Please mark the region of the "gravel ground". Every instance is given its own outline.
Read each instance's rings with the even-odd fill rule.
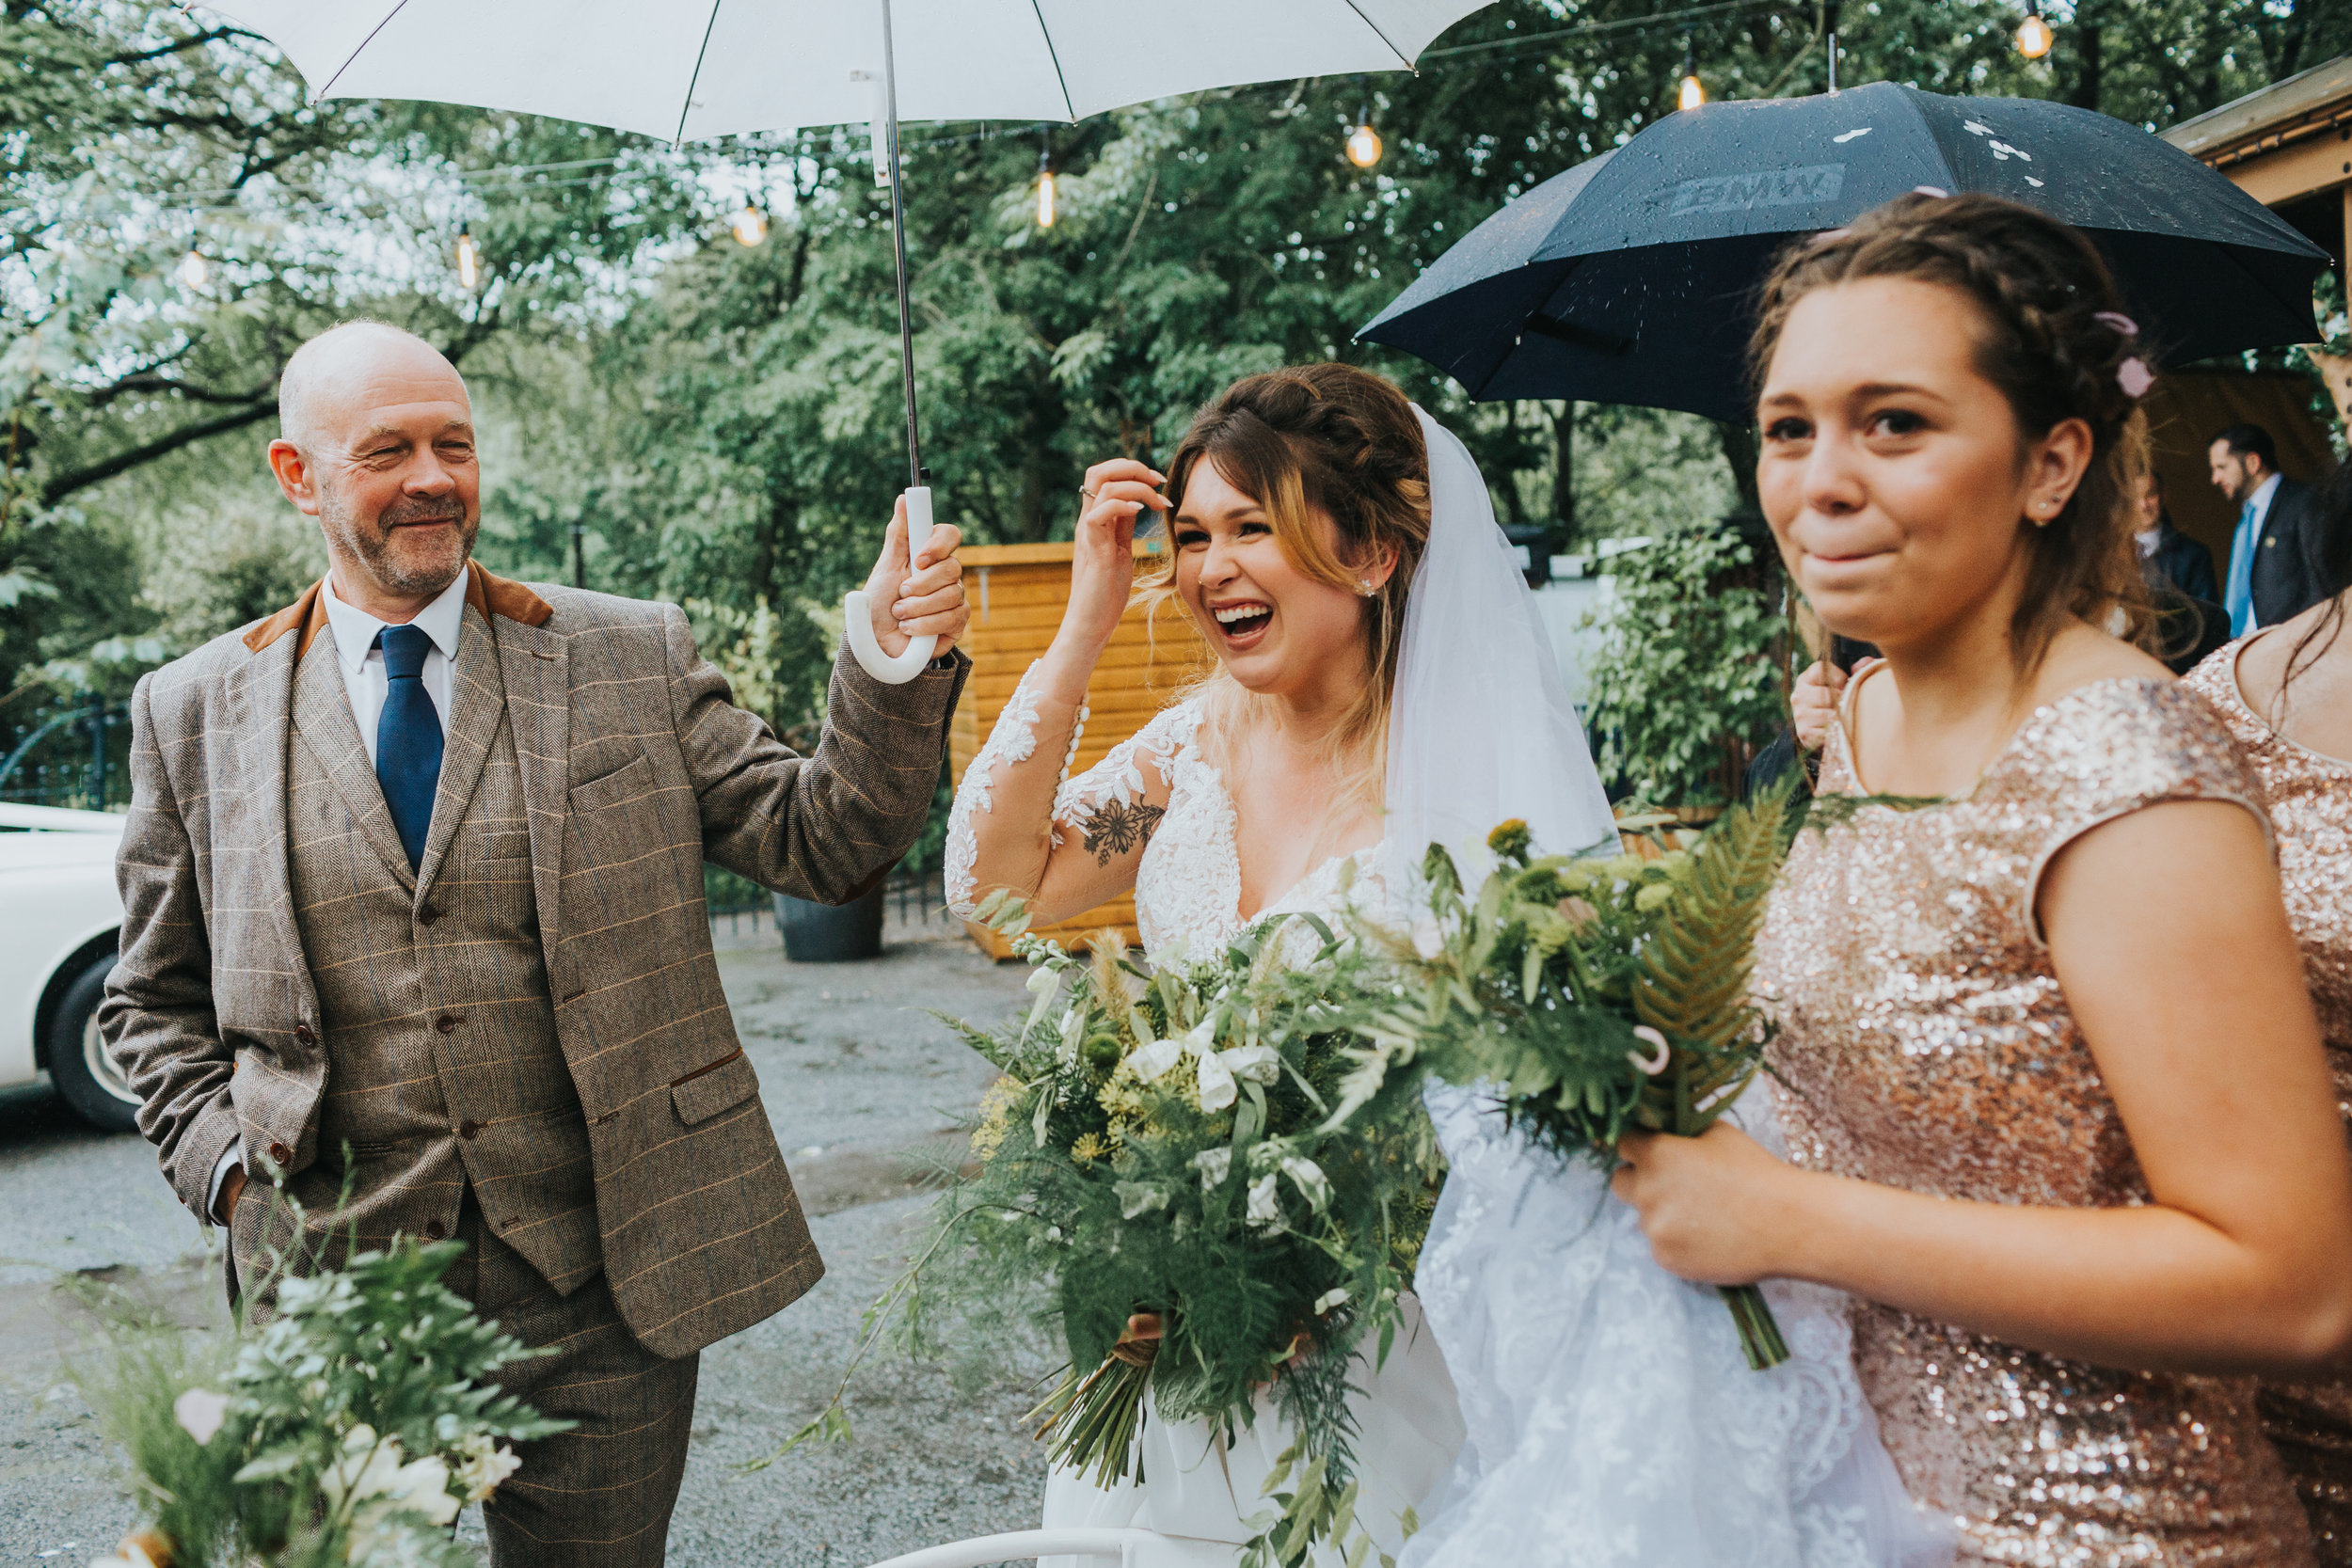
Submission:
[[[922,1009],[993,1022],[1025,999],[1019,966],[995,967],[941,927],[894,927],[886,955],[863,965],[797,966],[783,960],[771,924],[719,932],[721,966],[741,1037],[830,1271],[793,1308],[705,1352],[695,1429],[668,1560],[681,1568],[850,1568],[929,1544],[1036,1524],[1042,1492],[1042,1461],[1016,1419],[1035,1396],[1013,1384],[959,1396],[943,1370],[882,1354],[861,1373],[847,1404],[857,1436],[846,1447],[802,1449],[761,1473],[741,1470],[825,1405],[854,1346],[860,1314],[895,1274],[928,1205],[907,1170],[908,1156],[946,1144],[992,1072]],[[222,1326],[218,1268],[202,1232],[171,1199],[142,1140],[87,1132],[42,1089],[0,1096],[0,1561],[81,1562],[111,1546],[130,1520],[108,1455],[65,1370],[82,1317],[57,1279],[74,1274],[127,1285],[189,1324]],[[481,1541],[478,1513],[461,1523],[461,1538]]]

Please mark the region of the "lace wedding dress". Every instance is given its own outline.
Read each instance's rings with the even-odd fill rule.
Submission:
[[[1143,768],[1152,768],[1168,790],[1166,810],[1137,866],[1135,892],[1137,925],[1147,953],[1214,950],[1245,929],[1234,808],[1221,778],[1194,747],[1200,707],[1189,702],[1167,710],[1083,775],[1059,786],[1054,815],[1058,832],[1110,801],[1135,806],[1145,796]],[[1203,1419],[1162,1419],[1148,1398],[1139,1446],[1144,1480],[1104,1488],[1063,1467],[1050,1472],[1042,1518],[1045,1528],[1135,1527],[1173,1537],[1171,1544],[1144,1555],[1137,1568],[1231,1568],[1238,1546],[1254,1536],[1279,1508],[1263,1495],[1263,1481],[1294,1435],[1267,1399],[1260,1399],[1255,1420],[1228,1441]],[[1375,1369],[1364,1354],[1355,1365],[1356,1470],[1363,1485],[1357,1514],[1381,1551],[1394,1557],[1405,1544],[1401,1518],[1438,1487],[1462,1441],[1463,1428],[1444,1358],[1408,1297],[1405,1323],[1384,1365]],[[974,899],[972,813],[989,808],[987,782],[995,765],[1033,754],[1035,709],[1018,689],[960,791],[948,823],[946,890],[950,904],[967,911]],[[1305,911],[1334,918],[1343,911],[1343,868],[1373,857],[1338,856],[1315,868],[1254,919]],[[1094,1559],[1045,1558],[1040,1568],[1094,1568]],[[1302,942],[1304,958],[1321,940],[1302,927],[1285,941]],[[1314,1556],[1319,1568],[1338,1568],[1340,1552],[1327,1547]],[[1367,869],[1351,891],[1360,900],[1377,871]]]

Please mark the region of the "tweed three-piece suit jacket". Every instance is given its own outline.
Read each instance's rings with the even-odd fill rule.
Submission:
[[[796,896],[841,903],[872,886],[922,832],[968,661],[961,655],[899,688],[877,683],[847,657],[836,662],[823,739],[803,758],[732,702],[675,607],[496,578],[471,565],[434,822],[419,867],[407,865],[347,710],[318,586],[291,608],[143,678],[133,699],[135,799],[118,863],[126,921],[100,1025],[144,1102],[139,1119],[180,1198],[203,1218],[215,1165],[229,1148],[329,1198],[349,1179],[354,1210],[437,1235],[470,1181],[485,1215],[562,1291],[601,1271],[628,1330],[657,1355],[681,1356],[773,1314],[823,1273],[721,990],[702,898],[705,859]],[[338,1127],[371,1127],[369,1104],[414,1147],[354,1151]],[[249,1196],[239,1204],[230,1257],[249,1251]]]

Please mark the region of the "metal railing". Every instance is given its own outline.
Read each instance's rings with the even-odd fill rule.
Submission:
[[[130,732],[126,706],[107,705],[99,693],[85,691],[70,702],[37,708],[19,722],[0,730],[0,800],[95,810],[128,804],[132,787],[127,763]]]
[[[946,908],[943,869],[902,864],[891,873],[884,885],[885,918],[896,926],[938,927],[952,931],[958,924]],[[771,930],[774,926],[773,900],[763,892],[756,896],[709,902],[708,914],[714,931],[723,927],[731,937],[747,929],[756,935],[765,920]]]

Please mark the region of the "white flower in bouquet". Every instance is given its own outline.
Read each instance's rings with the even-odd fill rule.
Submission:
[[[499,1446],[495,1438],[486,1433],[476,1433],[468,1436],[460,1447],[461,1459],[456,1474],[469,1502],[484,1501],[489,1498],[503,1481],[520,1468],[521,1462],[511,1448]]]
[[[342,1454],[320,1476],[320,1489],[330,1508],[342,1509],[346,1502],[370,1505],[355,1510],[355,1559],[365,1559],[357,1544],[358,1535],[370,1525],[380,1525],[384,1514],[396,1510],[419,1513],[437,1527],[453,1522],[463,1504],[448,1490],[450,1475],[447,1464],[437,1455],[407,1461],[396,1438],[379,1436],[365,1424],[355,1426],[344,1439]]]
[[[1326,1207],[1329,1197],[1328,1182],[1323,1171],[1313,1161],[1302,1157],[1291,1156],[1282,1159],[1279,1167],[1282,1174],[1287,1175],[1311,1205],[1319,1212]]]
[[[1282,1223],[1282,1213],[1277,1188],[1277,1173],[1269,1172],[1252,1183],[1248,1194],[1246,1219],[1250,1226],[1261,1228],[1271,1228]]]
[[[200,1445],[209,1443],[224,1422],[230,1402],[229,1396],[202,1388],[190,1388],[175,1398],[172,1408],[175,1422]]]

